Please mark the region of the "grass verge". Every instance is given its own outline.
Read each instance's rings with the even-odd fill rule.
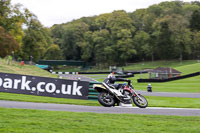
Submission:
[[[0,100],[20,101],[29,102],[49,103],[66,104],[82,105],[93,106],[101,106],[98,102],[98,101],[83,100],[71,99],[57,98],[49,97],[37,96],[20,94],[4,93],[0,93]],[[187,108],[200,108],[200,98],[185,98],[169,97],[165,97],[149,96],[145,96],[147,99],[149,103],[149,107],[168,107]],[[133,106],[135,106],[134,104]]]
[[[187,132],[195,133],[199,133],[199,129],[200,117],[169,116],[149,115],[144,115],[122,114],[107,114],[85,113],[66,112],[56,111],[50,111],[34,110],[18,109],[14,109],[0,108],[0,132],[3,133],[14,133],[12,132],[22,133],[26,132],[31,133],[47,133],[51,132],[68,133],[98,133],[102,132],[117,133],[133,133],[131,132],[138,133],[177,133],[189,133]]]
[[[188,92],[199,93],[200,91],[200,76],[195,76],[197,77],[194,77],[178,80],[168,82],[158,83],[151,83],[153,88],[152,87],[153,91],[162,92]],[[174,67],[178,70],[182,72],[182,75],[184,75],[197,72],[200,71],[200,63],[186,64],[189,62],[184,62],[182,65],[182,66],[175,65],[173,65],[178,67]],[[132,81],[134,87],[138,90],[146,90],[147,88],[147,84],[149,83],[139,83],[138,84],[137,79],[143,78],[141,79],[147,79],[149,78],[149,74],[147,73],[145,74],[135,74],[133,78],[130,78]],[[101,82],[105,79],[107,75],[101,75],[101,78],[100,75],[92,76],[90,74],[90,77]],[[157,63],[159,63],[158,61]],[[190,63],[192,63],[191,61]]]
[[[56,78],[59,76],[50,73],[33,65],[27,65],[21,66],[20,63],[12,61],[9,66],[8,64],[7,66],[6,60],[4,59],[0,59],[0,72],[7,73],[17,74],[26,75],[36,76],[47,77]]]
[[[38,96],[31,95],[19,94],[8,93],[0,92],[0,100],[18,101],[29,102],[47,103],[51,103],[64,104],[70,104],[79,105],[96,106],[100,106],[100,105],[97,101],[83,100],[73,99],[57,98],[52,97]]]
[[[149,106],[152,107],[167,107],[182,108],[200,108],[200,98],[190,98],[174,97],[166,97],[150,96],[145,96],[147,99],[149,103]]]
[[[158,83],[151,83],[152,87],[152,90],[156,92],[182,92],[195,93],[199,93],[200,91],[200,76],[196,76],[196,77],[187,78],[185,79],[172,81],[168,82]],[[135,75],[135,77],[131,79],[135,88],[135,89],[140,90],[147,90],[147,84],[149,83],[137,83],[137,79],[139,78],[139,75]]]

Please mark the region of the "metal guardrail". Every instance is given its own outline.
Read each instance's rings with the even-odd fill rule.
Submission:
[[[138,83],[145,82],[167,82],[171,81],[178,80],[186,78],[194,77],[195,76],[199,76],[200,74],[200,72],[195,72],[197,73],[193,73],[181,76],[177,77],[170,78],[166,79],[138,79],[138,81],[137,79]]]
[[[98,97],[98,93],[99,94],[94,88],[93,90],[93,85],[96,84],[101,84],[101,82],[89,82],[89,87],[88,96],[88,100],[93,100],[97,101]]]

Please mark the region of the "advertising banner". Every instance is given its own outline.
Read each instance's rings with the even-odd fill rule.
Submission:
[[[69,80],[50,78],[40,77],[34,76],[20,75],[16,74],[0,73],[0,92],[5,92],[23,94],[28,94],[32,95],[45,96],[63,98],[82,99],[88,99],[88,94],[89,82],[83,81]]]

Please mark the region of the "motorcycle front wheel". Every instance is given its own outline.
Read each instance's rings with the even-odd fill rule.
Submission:
[[[133,97],[133,101],[135,105],[141,108],[146,108],[148,106],[148,102],[145,97],[139,94],[138,95],[140,96],[135,96]]]
[[[109,107],[114,106],[115,102],[114,97],[112,96],[107,92],[101,92],[100,94],[99,92],[98,99],[99,103],[104,106],[107,107]]]

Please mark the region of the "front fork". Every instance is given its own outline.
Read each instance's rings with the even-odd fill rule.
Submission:
[[[136,96],[143,102],[144,102],[143,99],[144,98],[141,98],[139,94],[133,89],[132,97],[136,97]]]

